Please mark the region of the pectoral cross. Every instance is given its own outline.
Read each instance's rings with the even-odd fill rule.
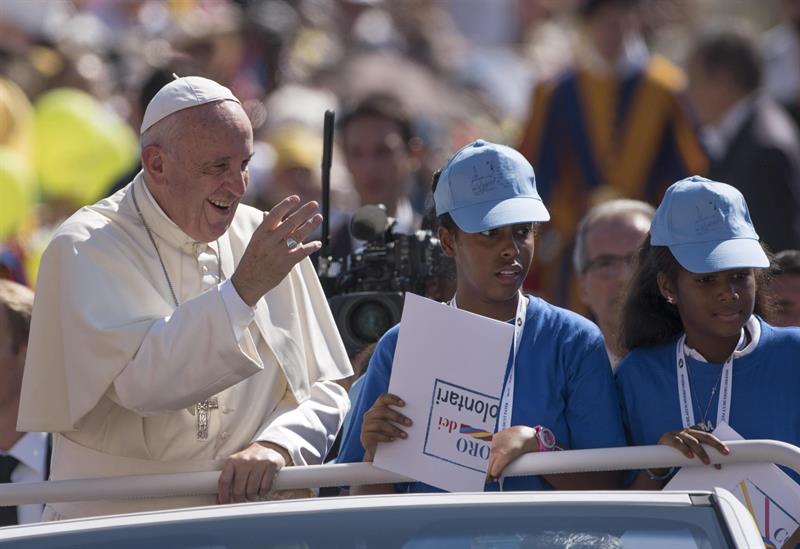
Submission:
[[[218,400],[216,397],[212,397],[195,405],[195,412],[197,424],[197,440],[208,440],[209,415],[210,410],[218,409]]]

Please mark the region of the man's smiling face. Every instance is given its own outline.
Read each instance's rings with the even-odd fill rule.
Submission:
[[[218,238],[226,231],[233,219],[237,206],[247,187],[249,177],[247,167],[253,152],[253,133],[249,119],[239,104],[231,100],[189,109],[195,112],[177,113],[184,116],[172,141],[164,146],[164,173],[166,180],[164,191],[157,197],[159,204],[166,213],[189,237],[200,242],[211,242]]]

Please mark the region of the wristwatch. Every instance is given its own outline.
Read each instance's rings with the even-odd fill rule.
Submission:
[[[533,427],[537,439],[540,452],[551,451],[556,448],[556,438],[551,430],[541,425],[538,425]]]

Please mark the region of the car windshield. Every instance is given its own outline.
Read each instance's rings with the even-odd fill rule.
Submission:
[[[480,549],[485,548],[605,549],[636,548],[705,549],[729,547],[730,543],[720,526],[715,509],[708,505],[646,504],[624,505],[617,503],[538,505],[534,503],[511,504],[386,507],[374,509],[344,509],[303,513],[219,517],[63,533],[57,535],[5,542],[3,547],[36,548],[85,548],[112,547],[116,548],[227,549],[249,548],[304,549],[337,547],[358,549],[377,548],[417,549],[438,548]]]

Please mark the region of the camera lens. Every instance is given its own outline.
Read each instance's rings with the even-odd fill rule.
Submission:
[[[385,304],[377,301],[365,301],[353,309],[349,321],[351,332],[355,337],[365,342],[376,342],[392,325],[392,314]]]
[[[348,353],[352,357],[366,346],[379,340],[385,332],[400,321],[403,305],[403,294],[399,292],[366,291],[340,294],[331,298],[329,301],[332,313]]]

